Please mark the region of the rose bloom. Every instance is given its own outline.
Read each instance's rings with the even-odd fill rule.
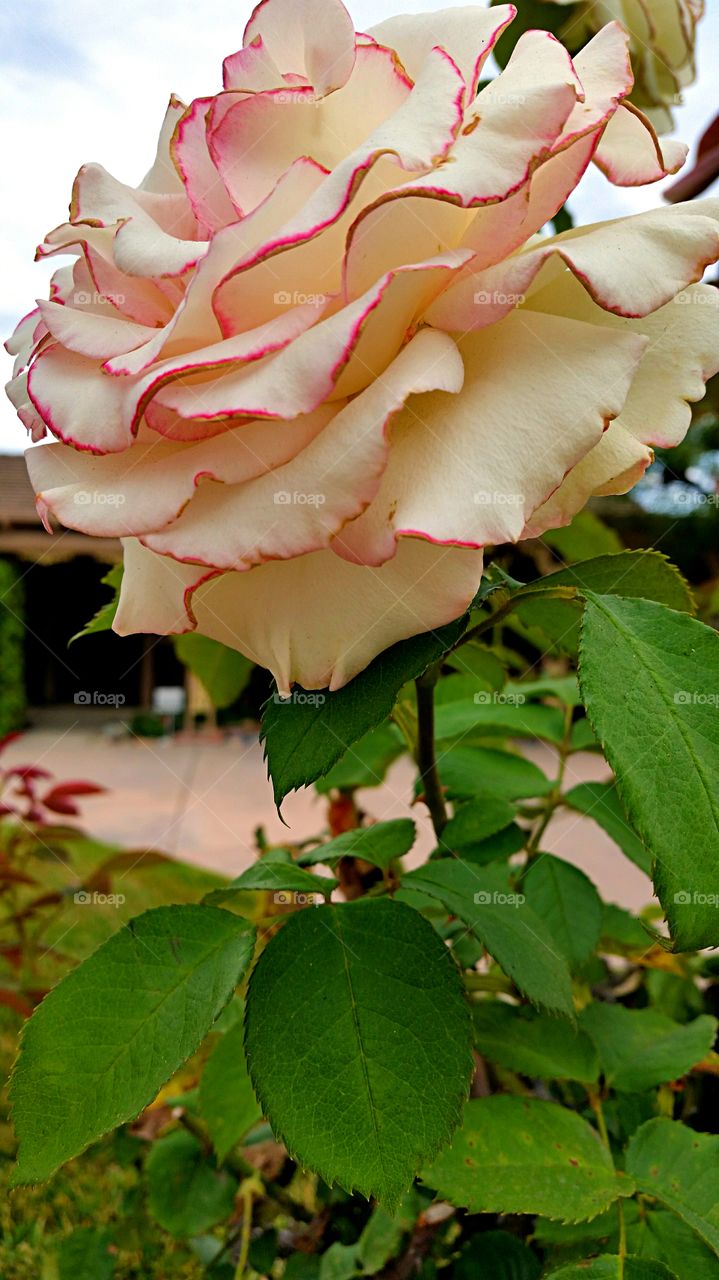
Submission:
[[[76,177],[68,222],[50,232],[39,253],[75,255],[53,278],[51,296],[22,322],[10,344],[18,365],[9,393],[35,440],[49,432],[57,441],[28,451],[29,470],[43,519],[124,542],[125,574],[114,628],[121,634],[199,632],[234,647],[274,672],[279,688],[340,688],[390,644],[458,618],[477,592],[485,546],[513,542],[570,521],[592,495],[626,492],[651,462],[653,446],[678,444],[719,358],[719,317],[713,288],[696,283],[719,254],[719,201],[683,205],[548,236],[539,235],[593,160],[616,185],[650,183],[679,168],[686,148],[659,140],[646,119],[624,100],[633,87],[625,31],[611,22],[574,58],[546,31],[523,34],[504,73],[476,93],[485,60],[516,12],[511,5],[391,18],[359,36],[340,0],[263,0],[249,21],[242,49],[224,61],[224,90],[189,105],[170,100],[152,169],[137,189],[124,185],[94,163]]]
[[[552,0],[556,4],[570,6],[571,12],[566,26],[561,33],[571,48],[612,20],[617,18],[630,34],[630,51],[636,81],[631,100],[646,111],[657,131],[663,133],[671,131],[673,123],[670,107],[681,102],[681,91],[695,80],[695,45],[697,24],[704,14],[704,0],[583,0],[578,6],[574,0]]]

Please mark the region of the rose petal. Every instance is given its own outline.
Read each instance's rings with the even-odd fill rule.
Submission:
[[[246,47],[259,35],[270,56],[282,72],[292,72],[304,75],[319,96],[324,96],[343,86],[351,75],[355,56],[355,39],[353,22],[341,0],[260,0],[245,29],[243,43]]]
[[[393,16],[370,28],[368,33],[378,42],[395,50],[413,79],[417,79],[433,47],[440,46],[447,52],[459,68],[467,86],[469,99],[475,96],[478,82],[485,62],[500,35],[514,19],[517,11],[513,3],[486,9],[473,5],[427,13]]]

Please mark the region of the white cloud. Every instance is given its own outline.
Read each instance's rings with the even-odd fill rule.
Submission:
[[[220,87],[222,57],[238,48],[252,5],[231,0],[176,0],[170,8],[136,0],[98,6],[95,0],[74,0],[71,6],[56,0],[37,0],[31,5],[8,5],[0,23],[0,140],[5,182],[4,219],[3,292],[0,328],[5,336],[38,296],[46,296],[51,264],[33,264],[33,250],[49,228],[64,220],[74,175],[83,162],[98,161],[119,178],[135,184],[152,161],[157,132],[171,91],[187,100]],[[694,141],[716,109],[714,68],[719,47],[719,10],[711,11],[700,30],[700,82],[686,92],[686,105],[677,110],[678,136]],[[572,203],[579,220],[588,221],[651,207],[659,201],[657,187],[628,192],[612,188],[597,171],[586,177]],[[351,7],[359,30],[393,12],[432,11],[442,0],[358,0]],[[26,435],[3,396],[0,412],[0,449],[18,452],[25,447]]]

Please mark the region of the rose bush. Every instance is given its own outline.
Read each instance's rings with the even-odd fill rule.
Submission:
[[[704,13],[704,0],[633,0],[587,0],[576,7],[573,0],[552,0],[553,3],[572,6],[566,30],[571,44],[583,35],[591,35],[612,19],[619,19],[630,34],[630,48],[635,77],[632,100],[646,111],[658,132],[669,132],[673,126],[671,107],[681,101],[681,91],[695,80],[695,46],[697,25]]]
[[[249,22],[241,50],[224,61],[224,90],[186,106],[171,99],[151,171],[135,190],[93,163],[80,169],[67,222],[50,233],[38,253],[76,255],[53,276],[51,297],[22,321],[9,345],[18,362],[9,393],[35,440],[49,431],[58,442],[28,452],[30,473],[43,519],[125,542],[125,572],[115,630],[172,633],[198,629],[271,668],[280,687],[339,688],[393,642],[440,625],[463,613],[481,579],[484,546],[519,540],[570,520],[592,494],[624,492],[644,472],[655,446],[681,441],[706,378],[719,368],[719,317],[713,289],[696,283],[719,254],[719,201],[682,205],[543,238],[537,235],[564,203],[592,160],[617,185],[650,183],[681,167],[686,148],[659,140],[648,120],[625,99],[633,87],[625,30],[615,22],[603,28],[575,59],[546,31],[523,34],[504,72],[477,93],[480,74],[495,41],[515,15],[512,5],[393,18],[358,36],[340,0],[262,0]]]

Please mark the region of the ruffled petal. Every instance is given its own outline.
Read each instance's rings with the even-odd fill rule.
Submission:
[[[645,115],[631,103],[624,103],[608,123],[594,157],[596,164],[614,185],[625,187],[639,186],[655,182],[677,172],[685,162],[689,149],[684,143],[667,140],[660,141],[651,123]]]
[[[396,50],[405,67],[413,79],[417,79],[433,47],[440,46],[448,53],[460,70],[468,89],[469,99],[475,96],[482,69],[498,38],[514,19],[517,11],[513,3],[485,9],[475,5],[418,14],[398,15],[385,20],[370,28],[368,34],[381,44]]]
[[[351,75],[355,56],[355,37],[353,21],[341,0],[260,0],[245,29],[243,44],[248,47],[259,35],[270,57],[282,72],[304,75],[318,96],[323,97],[344,85]]]
[[[382,564],[395,553],[397,538],[411,533],[438,543],[478,547],[517,540],[533,511],[545,502],[567,473],[598,443],[609,421],[620,413],[647,341],[636,334],[603,330],[574,319],[522,312],[458,342],[467,372],[464,388],[450,406],[439,396],[426,396],[417,415],[410,410],[399,416],[392,430],[390,458],[379,494],[366,513],[344,529],[332,545],[338,554],[361,563]]]

